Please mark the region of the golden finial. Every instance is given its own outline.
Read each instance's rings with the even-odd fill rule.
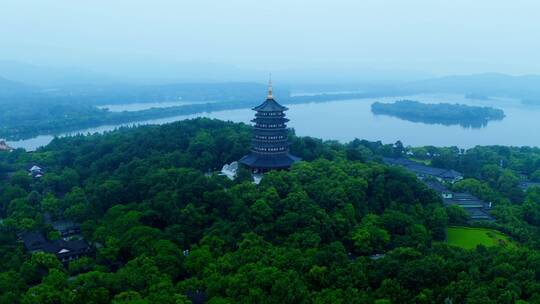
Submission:
[[[267,99],[273,99],[272,85],[271,72],[269,76],[269,77],[268,94]]]

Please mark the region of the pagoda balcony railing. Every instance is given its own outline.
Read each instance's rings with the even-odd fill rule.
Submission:
[[[287,139],[266,140],[254,139],[252,139],[252,143],[253,145],[266,146],[281,146],[290,145]]]
[[[258,123],[264,123],[268,124],[277,123],[283,123],[281,124],[291,121],[288,119],[283,117],[281,118],[262,118],[259,117],[252,119],[251,122]]]
[[[257,117],[265,118],[269,118],[284,117],[285,115],[285,113],[281,112],[258,112],[254,115]]]
[[[277,127],[266,127],[254,126],[254,130],[268,131],[279,130],[286,130],[287,128],[286,124],[281,126]]]
[[[262,145],[251,146],[251,150],[253,151],[262,152],[277,152],[284,151],[288,150],[290,146],[287,143],[286,145],[276,146],[260,146]],[[262,150],[265,149],[266,147],[266,150]]]
[[[255,135],[252,139],[253,141],[266,142],[273,142],[288,141],[288,136],[286,135],[281,135],[265,136]]]
[[[289,149],[284,150],[280,151],[275,151],[271,152],[269,151],[265,152],[251,149],[252,152],[260,155],[264,155],[271,156],[287,154],[289,153]]]

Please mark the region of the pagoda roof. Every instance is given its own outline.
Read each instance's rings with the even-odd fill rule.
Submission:
[[[258,135],[265,136],[285,136],[289,133],[288,132],[286,128],[274,129],[268,129],[258,128],[254,127],[254,133]]]
[[[254,153],[250,153],[242,158],[240,161],[243,164],[248,166],[252,168],[265,169],[271,169],[288,168],[294,163],[301,160],[300,158],[295,156],[288,153],[283,153],[272,155],[271,154],[265,155]]]
[[[253,108],[253,110],[257,111],[268,112],[285,111],[289,109],[288,108],[279,104],[279,103],[272,98],[267,98],[262,104],[258,106]]]
[[[289,122],[289,119],[288,119],[284,117],[257,117],[251,120],[252,122],[271,123],[284,123]]]

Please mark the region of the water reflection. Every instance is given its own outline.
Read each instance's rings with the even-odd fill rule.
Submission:
[[[489,121],[485,119],[471,120],[458,120],[450,119],[446,120],[442,119],[422,118],[406,117],[400,117],[389,114],[384,114],[376,113],[372,110],[373,114],[376,116],[383,116],[394,117],[399,119],[416,123],[421,123],[426,124],[448,126],[459,126],[466,129],[479,129],[484,128],[488,126]],[[502,118],[500,119],[495,119],[491,121],[499,121],[504,119]]]

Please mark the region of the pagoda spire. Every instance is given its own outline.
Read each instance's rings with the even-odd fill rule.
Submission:
[[[269,79],[268,92],[267,99],[273,99],[273,94],[272,83],[271,74],[270,72]]]

